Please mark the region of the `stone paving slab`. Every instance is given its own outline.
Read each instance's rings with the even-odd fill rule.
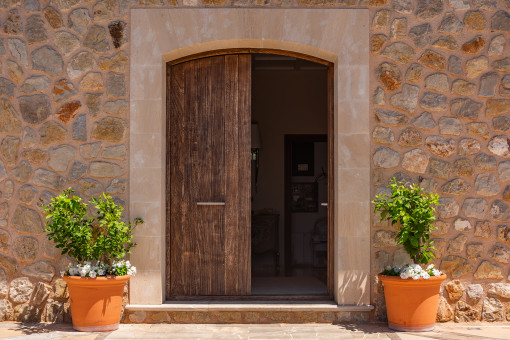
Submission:
[[[260,324],[232,324],[228,325],[194,324],[122,324],[118,330],[113,332],[97,333],[75,332],[70,324],[26,324],[2,322],[0,326],[0,338],[21,340],[26,339],[116,340],[127,339],[147,339],[200,340],[204,339],[225,340],[243,339],[250,340],[274,340],[305,339],[316,340],[339,339],[379,339],[402,340],[483,340],[510,340],[510,324],[490,325],[483,324],[477,325],[469,325],[443,324],[439,326],[432,332],[412,333],[395,332],[388,329],[385,324],[378,323],[360,324],[275,324],[268,325]]]

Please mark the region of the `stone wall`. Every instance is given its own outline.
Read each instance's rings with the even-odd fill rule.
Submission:
[[[103,191],[111,193],[119,203],[127,202],[128,168],[128,84],[129,8],[143,6],[176,6],[183,7],[228,6],[370,8],[371,72],[372,194],[381,192],[391,176],[419,183],[427,189],[442,195],[435,235],[438,259],[435,263],[450,276],[442,294],[439,321],[510,321],[510,289],[508,265],[510,261],[510,226],[506,225],[510,215],[510,154],[507,138],[510,122],[510,46],[510,0],[118,0],[0,0],[0,51],[2,73],[0,80],[0,320],[61,321],[65,319],[67,292],[58,275],[69,263],[45,238],[39,205],[70,185],[86,199]],[[407,262],[406,254],[393,242],[394,229],[374,216],[372,231],[373,302],[376,306],[375,319],[385,319],[381,285],[376,282],[375,275],[382,266]]]

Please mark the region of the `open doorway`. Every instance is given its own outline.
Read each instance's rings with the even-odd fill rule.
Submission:
[[[275,295],[324,296],[328,294],[327,283],[328,261],[328,148],[328,66],[294,57],[269,54],[253,54],[252,59],[252,171],[251,207],[252,213],[251,295]]]

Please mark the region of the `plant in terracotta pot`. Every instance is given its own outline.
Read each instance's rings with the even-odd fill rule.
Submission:
[[[114,203],[112,197],[106,194],[89,202],[96,210],[95,216],[89,216],[88,209],[89,205],[83,202],[80,197],[73,195],[74,191],[70,188],[64,190],[59,196],[52,198],[50,203],[42,207],[46,215],[45,231],[48,238],[53,241],[62,254],[66,254],[75,260],[62,275],[68,286],[70,298],[73,328],[80,331],[110,331],[118,328],[121,314],[122,299],[124,287],[130,276],[136,274],[136,268],[123,259],[136,244],[132,241],[134,228],[144,221],[139,218],[127,223],[122,220],[123,207]]]
[[[439,204],[439,196],[435,194],[426,194],[422,188],[415,184],[406,184],[393,178],[390,182],[391,196],[387,198],[386,194],[377,195],[372,202],[375,206],[375,212],[380,211],[382,220],[389,219],[393,225],[397,225],[398,231],[395,238],[398,244],[402,245],[414,263],[399,267],[389,267],[383,270],[377,277],[383,282],[388,318],[388,324],[391,329],[406,331],[427,331],[434,328],[436,317],[440,287],[446,276],[431,265],[424,267],[435,257],[432,251],[435,250],[430,235],[434,228],[433,223],[435,219],[435,206]]]

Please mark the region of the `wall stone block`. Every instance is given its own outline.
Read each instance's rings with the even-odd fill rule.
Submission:
[[[490,130],[488,124],[484,122],[474,122],[466,124],[466,126],[468,134],[481,136],[482,138],[487,139],[490,137]]]
[[[38,279],[38,280],[51,281],[55,275],[55,269],[51,263],[44,261],[39,261],[29,265],[22,269],[21,273],[24,275]],[[37,303],[38,306],[41,303]]]
[[[104,27],[97,25],[93,25],[88,31],[84,39],[83,44],[86,47],[97,53],[101,54],[106,53],[111,49],[109,43],[106,29]]]
[[[503,278],[502,271],[501,267],[497,264],[492,263],[486,260],[481,262],[481,263],[476,270],[474,274],[474,278],[478,280],[491,279],[495,279],[499,280]]]
[[[382,56],[385,56],[393,60],[403,64],[410,62],[414,58],[415,54],[415,50],[409,45],[405,43],[401,42],[395,42],[386,46],[381,53]]]
[[[474,94],[477,87],[476,85],[463,79],[456,79],[452,84],[451,92],[458,95],[465,96],[470,96]]]
[[[440,134],[445,135],[452,135],[457,136],[461,134],[462,130],[462,124],[461,122],[458,118],[454,117],[450,117],[444,116],[439,119],[438,124],[439,122],[439,130]]]
[[[412,63],[407,70],[405,76],[405,80],[410,82],[414,82],[414,83],[418,82],[422,79],[423,75],[423,66],[417,63]]]
[[[508,144],[506,136],[499,135],[492,138],[489,142],[487,146],[489,150],[489,151],[498,156],[505,157],[510,157],[510,153]]]
[[[443,33],[448,33],[459,34],[463,31],[464,25],[453,12],[449,12],[444,15],[444,16],[438,28],[438,32]]]
[[[487,57],[485,56],[481,56],[473,58],[467,61],[465,67],[465,76],[468,78],[472,79],[477,77],[488,69],[488,65],[489,61]]]
[[[466,198],[462,206],[462,212],[466,217],[471,218],[483,219],[485,215],[488,210],[488,204],[486,200],[481,198]]]
[[[390,101],[391,105],[397,108],[410,113],[414,112],[418,102],[418,98],[419,88],[416,86],[408,84],[404,84],[402,87],[402,91],[391,96]]]
[[[498,35],[493,38],[492,39],[489,46],[488,53],[489,56],[499,56],[503,54],[505,43],[505,37],[502,35]]]
[[[40,169],[35,170],[33,180],[34,184],[40,186],[56,190],[61,190],[63,187],[65,182],[65,178],[61,176],[54,172],[44,169],[40,168]]]
[[[57,29],[63,26],[63,22],[61,14],[54,8],[49,6],[45,8],[44,7],[43,13],[45,18],[48,23],[53,29]]]
[[[484,299],[482,312],[481,317],[482,315],[482,321],[487,321],[491,322],[498,321],[504,321],[504,309],[503,305],[499,299],[493,298],[488,297]]]
[[[450,105],[450,109],[452,113],[461,117],[466,118],[473,119],[477,119],[480,111],[483,105],[482,103],[472,100],[468,98],[458,98],[451,101]]]
[[[453,179],[447,182],[441,186],[441,191],[446,194],[457,195],[461,195],[467,193],[471,190],[471,185],[467,182],[465,180],[458,178]],[[455,224],[455,230],[460,230],[456,228],[458,223]]]
[[[35,94],[37,95],[23,96],[19,97],[18,100],[20,107],[21,114],[25,122],[32,124],[38,124],[42,122],[47,119],[51,112],[50,100],[47,95],[41,94]]]
[[[17,303],[24,303],[28,302],[33,291],[33,285],[27,277],[20,277],[12,280],[9,288],[9,298],[12,302]]]
[[[425,140],[425,144],[429,151],[438,156],[443,157],[448,157],[455,153],[457,147],[455,139],[449,138],[450,139],[440,136],[428,136]]]
[[[500,10],[493,15],[491,19],[491,29],[495,31],[510,32],[510,15],[508,12]]]
[[[494,117],[492,120],[492,124],[495,131],[496,129],[496,132],[505,132],[509,130],[510,130],[510,119],[504,116],[497,116],[499,117]]]
[[[60,31],[55,33],[54,38],[54,42],[57,49],[62,55],[67,55],[71,53],[80,47],[80,42],[79,38],[75,35],[69,32],[65,31]]]
[[[375,110],[375,116],[378,122],[380,122],[384,124],[393,125],[397,125],[395,126],[406,124],[409,120],[409,118],[404,114],[400,113],[396,111],[392,111],[380,109],[376,109],[378,110]]]
[[[457,42],[453,36],[449,35],[448,36],[442,37],[436,40],[432,45],[434,47],[445,49],[451,51],[455,51],[459,48]]]
[[[88,10],[84,8],[79,8],[71,11],[68,17],[68,27],[76,32],[76,33],[83,34],[87,31],[87,26],[91,23],[91,19]]]
[[[423,150],[419,149],[413,149],[413,150],[406,152],[403,157],[402,164],[402,168],[410,172],[423,174],[426,171],[429,161],[428,155]]]
[[[468,301],[472,303],[472,304],[476,304],[483,296],[483,287],[479,284],[472,284],[467,286],[466,291],[466,295],[468,299]]]
[[[383,144],[390,144],[394,142],[395,137],[391,129],[383,126],[376,126],[372,133],[372,138],[375,142]]]
[[[464,302],[463,301],[459,301],[456,306],[455,308],[454,321],[457,322],[471,322],[480,320],[480,312],[477,310],[468,305]]]
[[[476,55],[484,47],[486,43],[484,39],[480,36],[478,36],[464,43],[461,47],[461,51],[467,54],[471,54]]]
[[[56,50],[51,47],[47,45],[34,50],[31,54],[32,64],[33,69],[41,71],[56,77],[62,74],[63,70],[63,61],[62,57]]]
[[[457,255],[448,255],[442,259],[440,266],[440,270],[446,273],[449,277],[454,279],[459,278],[472,272],[473,268],[471,264],[469,263],[467,259]]]
[[[489,253],[490,258],[497,262],[506,264],[510,263],[510,250],[505,246],[501,244],[496,244],[491,250]],[[510,295],[507,297],[510,298]]]
[[[499,221],[507,221],[510,216],[508,205],[504,202],[500,200],[496,200],[492,203],[491,208],[491,214],[493,219]]]
[[[21,118],[19,114],[15,109],[12,104],[8,99],[0,98],[0,133],[4,133],[21,134],[22,130]]]
[[[433,118],[432,119],[432,114],[429,112],[423,112],[422,114],[414,118],[411,122],[413,125],[421,129],[430,130],[434,129],[437,125]]]
[[[510,72],[510,57],[508,57],[506,58],[494,61],[491,65],[496,71],[507,72],[507,73]]]
[[[59,123],[51,120],[44,123],[42,125],[38,132],[39,132],[40,140],[42,145],[46,145],[51,144],[62,142],[66,139],[67,134],[67,130]]]
[[[483,251],[483,245],[480,243],[471,243],[466,246],[466,254],[469,260],[475,262],[481,259]]]
[[[374,165],[383,168],[393,168],[399,165],[400,159],[399,153],[387,147],[379,147],[373,155],[373,159]]]
[[[429,162],[429,172],[431,176],[438,178],[444,179],[448,179],[452,171],[452,167],[450,163],[439,159],[431,158]]]

